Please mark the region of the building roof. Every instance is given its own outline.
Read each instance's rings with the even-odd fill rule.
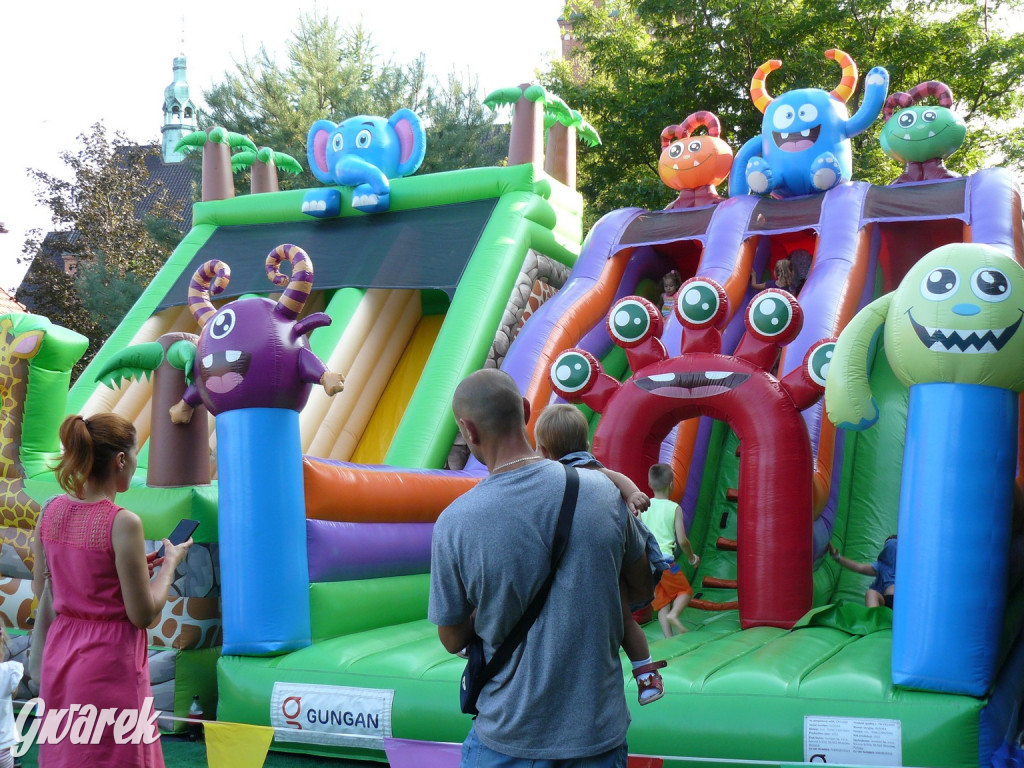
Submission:
[[[195,177],[192,164],[187,162],[167,163],[161,158],[159,145],[151,145],[143,148],[154,152],[145,158],[145,164],[149,173],[152,190],[136,207],[135,214],[138,219],[144,216],[156,202],[161,189],[167,190],[169,201],[174,208],[180,208],[183,217],[179,229],[184,233],[192,229],[192,204],[194,200],[193,184]]]
[[[23,313],[27,312],[25,306],[19,302],[8,292],[4,289],[0,287],[0,315],[14,313]]]
[[[136,219],[142,219],[154,206],[162,193],[166,192],[169,205],[182,213],[182,220],[178,227],[182,233],[187,233],[192,227],[192,205],[194,201],[193,183],[195,179],[194,165],[188,162],[165,163],[160,154],[160,146],[154,144],[119,148],[119,152],[148,152],[143,161],[149,174],[149,192],[135,205],[133,213]],[[52,231],[47,233],[35,258],[25,274],[18,292],[28,303],[30,309],[34,302],[31,289],[36,259],[50,259],[63,271],[65,267],[64,255],[80,236],[78,232]]]

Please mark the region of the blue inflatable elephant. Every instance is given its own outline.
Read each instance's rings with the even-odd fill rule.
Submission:
[[[420,118],[410,109],[400,109],[389,118],[361,115],[350,118],[338,124],[328,120],[318,120],[310,128],[307,143],[307,155],[309,166],[316,178],[325,183],[353,187],[352,208],[367,213],[387,211],[390,204],[390,179],[410,175],[418,169],[425,155],[425,132]],[[337,190],[311,190],[305,196],[302,207],[303,212],[316,217],[330,217],[339,215],[341,196]]]

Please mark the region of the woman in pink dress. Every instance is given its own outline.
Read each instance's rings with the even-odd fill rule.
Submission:
[[[161,562],[146,556],[142,523],[137,515],[113,503],[117,493],[126,491],[138,463],[135,426],[121,416],[107,413],[91,417],[69,416],[60,427],[60,438],[65,450],[55,474],[66,494],[53,498],[44,508],[34,541],[34,586],[40,594],[47,571],[50,576],[56,618],[45,638],[40,693],[47,711],[87,705],[119,715],[126,710],[152,712],[147,649],[146,628],[161,615],[176,568],[192,542],[176,546],[164,540],[165,556]],[[155,722],[139,724],[137,743],[115,744],[115,727],[106,725],[98,744],[73,743],[69,733],[56,744],[40,744],[40,768],[103,766],[111,768],[162,768],[164,763]],[[151,582],[150,566],[163,565]],[[99,714],[93,734],[104,718]]]

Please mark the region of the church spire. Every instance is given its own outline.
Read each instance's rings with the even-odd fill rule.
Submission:
[[[162,156],[165,163],[179,162],[184,159],[184,155],[174,150],[175,146],[184,135],[197,129],[195,106],[189,95],[189,88],[186,78],[186,57],[183,53],[173,59],[173,82],[165,88],[164,94],[162,136]]]

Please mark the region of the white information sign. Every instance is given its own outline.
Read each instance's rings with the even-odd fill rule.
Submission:
[[[392,707],[394,690],[386,690],[310,684],[275,682],[270,704],[270,722],[276,730],[275,740],[376,749],[384,750],[384,738],[392,736]]]
[[[900,720],[810,716],[804,716],[804,762],[856,765],[902,766],[901,733],[901,724]]]

